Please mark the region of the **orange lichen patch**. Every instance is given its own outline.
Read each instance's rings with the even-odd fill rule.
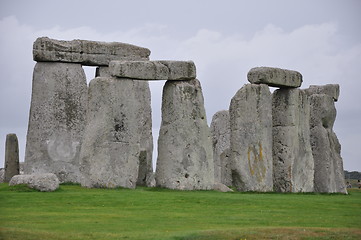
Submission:
[[[257,181],[261,182],[264,178],[266,173],[266,168],[264,164],[263,152],[262,145],[261,143],[258,143],[258,146],[253,145],[253,144],[248,147],[248,154],[247,152],[248,158],[248,164],[251,175],[256,177]]]

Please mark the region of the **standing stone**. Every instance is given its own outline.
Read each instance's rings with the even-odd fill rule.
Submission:
[[[151,96],[149,85],[147,81],[134,80],[134,90],[136,98],[140,103],[140,107],[139,112],[141,115],[139,120],[140,136],[140,146],[139,163],[139,167],[137,185],[142,186],[146,186],[150,187],[151,183],[151,179],[154,179],[152,158],[153,156],[153,147],[152,124]]]
[[[231,164],[230,159],[230,127],[229,110],[224,110],[218,112],[214,114],[210,127],[212,135],[213,151],[214,165],[215,171],[215,183],[221,183],[227,186],[232,186]]]
[[[304,90],[308,95],[317,94],[325,94],[331,96],[335,102],[337,102],[339,97],[340,91],[339,85],[337,84],[327,84],[325,85],[310,85],[310,87],[309,88]]]
[[[268,86],[277,87],[284,88],[282,87],[292,88],[296,88],[301,86],[302,82],[302,76],[299,72],[291,70],[277,68],[265,67],[257,67],[250,70],[247,75],[248,81],[253,84],[267,84]]]
[[[313,192],[314,170],[314,163],[310,141],[310,109],[307,95],[301,89],[285,89],[277,89],[273,94],[272,110],[273,126],[273,161],[274,183],[275,192]]]
[[[19,150],[18,139],[16,135],[17,134],[7,134],[6,138],[5,149],[5,169],[4,182],[9,182],[14,175],[18,175],[19,173]]]
[[[234,186],[241,191],[263,191],[273,191],[272,163],[272,97],[267,85],[246,84],[241,88],[231,100],[229,112],[230,114],[231,138],[230,142],[231,146],[232,177]]]
[[[52,173],[56,174],[60,182],[80,182],[79,163],[79,155],[85,124],[87,100],[87,86],[85,74],[80,64],[62,63],[52,63],[38,62],[34,68],[31,104],[25,158],[25,174],[44,173]]]
[[[141,133],[140,143],[139,166],[137,185],[142,186],[146,186],[150,187],[155,185],[154,180],[153,166],[152,162],[153,150],[152,122],[151,98],[151,94],[148,81],[144,81],[134,80],[134,93],[136,94],[136,98],[141,102],[139,111],[141,115],[140,121],[139,125]],[[96,76],[103,77],[111,77],[109,67],[98,67],[96,72]],[[119,81],[121,81],[125,78],[118,78]]]
[[[51,39],[47,37],[40,37],[33,43],[33,57],[34,61],[43,62],[63,62],[78,63],[89,66],[108,66],[110,61],[115,60],[149,60],[150,50],[146,48],[140,47],[134,45],[116,42],[102,42],[83,40],[77,40],[67,41]]]
[[[156,174],[156,182],[158,186],[173,189],[187,190],[204,189],[213,189],[214,181],[214,172],[212,144],[210,129],[207,124],[202,91],[200,83],[197,79],[187,81],[167,81],[163,89],[162,110],[162,120],[158,142],[158,156]]]
[[[333,130],[333,126],[336,118],[336,110],[333,97],[325,94],[314,94],[310,96],[311,121],[310,119],[311,146],[315,164],[314,180],[315,192],[332,193],[336,192],[343,193],[347,193],[344,177],[343,161],[340,154],[341,150],[341,146]]]
[[[80,160],[82,176],[81,185],[87,187],[95,187],[114,188],[118,187],[135,188],[138,177],[140,149],[141,129],[140,123],[142,119],[144,107],[138,93],[135,91],[139,87],[135,81],[128,79],[120,79],[109,77],[97,77],[90,82],[89,87],[89,97],[87,119],[87,124],[85,130],[83,143],[80,155]]]

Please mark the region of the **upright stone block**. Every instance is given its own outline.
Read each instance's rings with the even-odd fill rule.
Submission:
[[[268,86],[262,84],[258,85],[252,84],[246,84],[241,88],[231,100],[229,112],[230,116],[231,138],[230,137],[231,150],[232,172],[233,185],[240,191],[259,191],[264,192],[269,191],[273,191],[273,184],[272,171],[273,167],[272,160],[272,99]]]
[[[313,192],[314,180],[314,163],[310,141],[310,109],[307,95],[301,89],[278,89],[273,94],[272,111],[273,121],[273,159],[274,187],[275,191],[282,192]]]
[[[55,173],[61,182],[80,182],[79,163],[79,154],[86,120],[85,120],[87,105],[87,86],[85,74],[80,64],[62,63],[46,63],[42,62],[35,65],[33,76],[32,94],[25,158],[25,174],[44,173]]]
[[[337,84],[328,84],[324,85],[310,85],[310,87],[309,88],[304,90],[308,95],[319,94],[325,94],[331,96],[336,103],[337,103],[340,92],[339,85]]]
[[[46,37],[40,37],[34,42],[33,49],[33,60],[39,62],[63,62],[78,63],[89,66],[108,66],[110,61],[115,60],[149,60],[150,50],[146,48],[140,47],[134,45],[116,42],[100,42],[84,40],[77,40],[67,41],[51,39]]]
[[[124,79],[120,80],[112,77],[97,77],[90,82],[89,89],[88,114],[83,143],[80,155],[81,170],[82,174],[81,185],[87,187],[95,187],[114,188],[118,187],[135,188],[138,177],[140,149],[140,143],[142,127],[141,125],[144,107],[137,91],[139,82],[128,79]]]
[[[214,114],[210,127],[212,135],[213,150],[213,154],[215,173],[215,183],[221,183],[227,186],[232,186],[231,164],[230,159],[230,127],[229,110],[224,110],[218,112]]]
[[[344,178],[343,160],[340,154],[341,150],[341,146],[333,130],[333,126],[336,118],[336,109],[334,103],[334,98],[325,94],[312,94],[310,97],[311,120],[310,121],[311,145],[315,164],[314,183],[315,189],[316,192],[331,193],[347,193]]]
[[[302,76],[299,72],[285,69],[266,67],[257,67],[250,70],[247,75],[249,82],[253,84],[267,84],[268,86],[284,88],[284,87],[289,88],[296,88],[301,86],[302,82]]]
[[[16,135],[17,134],[7,134],[6,138],[5,149],[5,165],[4,182],[9,182],[13,176],[18,175],[19,173],[19,150],[18,139]]]
[[[210,129],[207,124],[203,98],[201,86],[199,81],[195,79],[188,81],[167,81],[163,89],[162,110],[162,120],[158,142],[158,157],[156,173],[156,182],[158,186],[173,189],[187,190],[204,189],[213,189],[214,181],[214,172],[212,144]]]

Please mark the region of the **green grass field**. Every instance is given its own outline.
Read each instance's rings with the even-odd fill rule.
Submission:
[[[26,240],[53,239],[57,240],[84,239],[152,239],[197,240],[220,239],[224,240],[257,239],[361,239],[361,191],[352,188],[349,195],[306,194],[244,193],[221,193],[213,191],[176,191],[161,189],[139,188],[135,190],[121,189],[112,190],[108,189],[87,189],[77,186],[63,185],[56,192],[46,193],[31,191],[24,187],[11,188],[6,184],[0,184],[0,239],[17,239]]]

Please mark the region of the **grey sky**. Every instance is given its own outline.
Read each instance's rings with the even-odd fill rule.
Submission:
[[[193,60],[196,64],[198,77],[202,84],[206,105],[208,123],[216,111],[228,108],[231,97],[247,82],[246,75],[249,69],[256,66],[271,66],[291,69],[300,71],[304,78],[303,89],[312,84],[338,83],[341,87],[340,101],[336,103],[338,114],[334,129],[341,142],[345,169],[361,171],[361,165],[357,151],[361,138],[361,95],[357,86],[361,73],[361,1],[356,0],[322,1],[281,1],[235,1],[230,0],[214,1],[197,1],[193,0],[173,1],[166,0],[138,1],[96,1],[90,0],[84,1],[64,0],[60,1],[32,0],[0,0],[0,66],[2,76],[0,80],[0,166],[3,166],[4,147],[6,134],[13,132],[18,135],[21,147],[21,161],[23,161],[31,92],[32,71],[35,63],[32,59],[32,44],[37,37],[44,36],[64,40],[83,39],[126,42],[149,48],[152,52],[151,59]],[[154,136],[159,129],[161,92],[164,82],[151,82],[152,94]],[[94,69],[86,68],[87,75],[90,81]]]

